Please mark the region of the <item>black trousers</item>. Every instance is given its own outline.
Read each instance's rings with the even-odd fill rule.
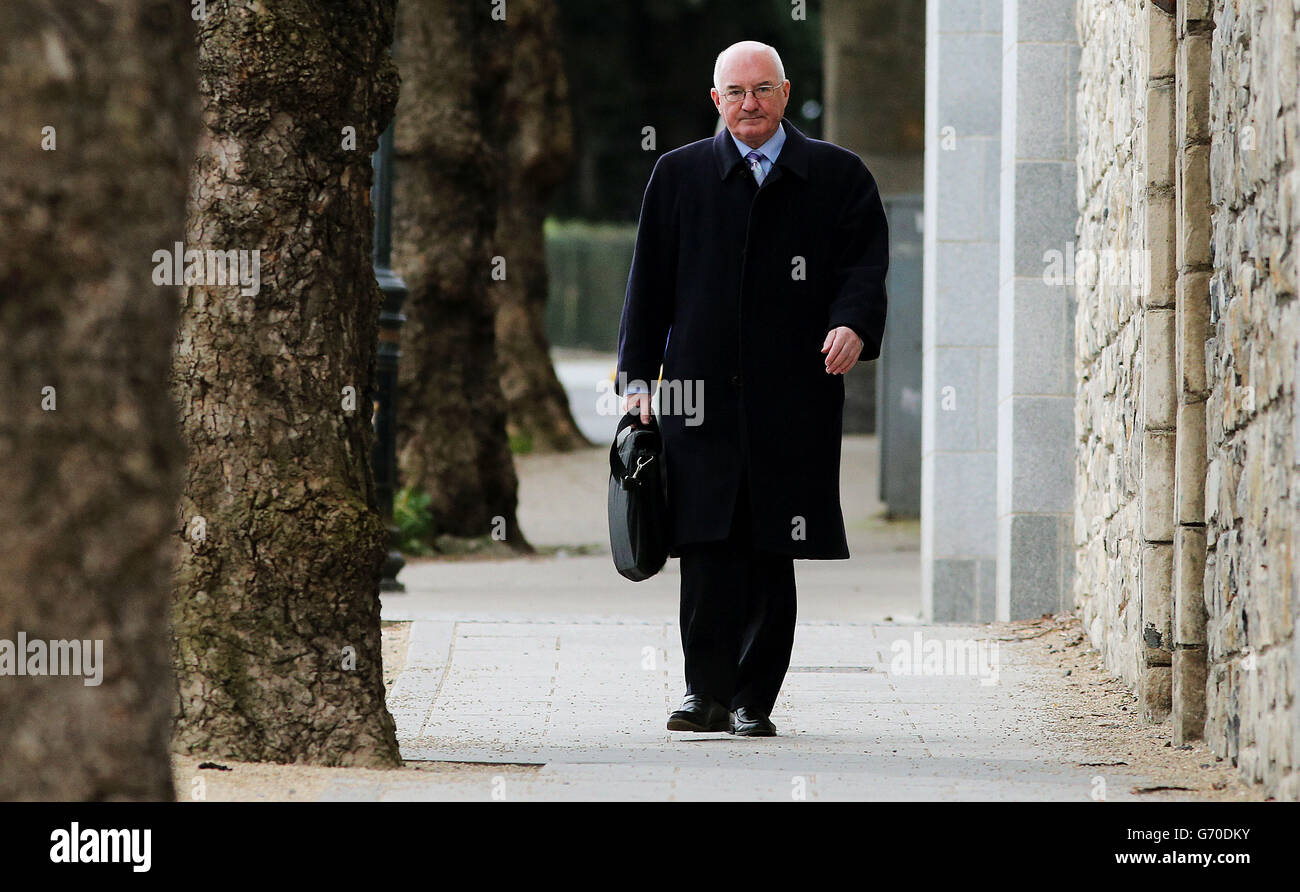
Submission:
[[[740,707],[757,708],[770,715],[791,660],[796,617],[796,597],[793,558],[755,551],[751,539],[748,489],[742,477],[728,540],[685,544],[679,546],[681,583],[680,619],[687,694],[708,695],[734,710]]]

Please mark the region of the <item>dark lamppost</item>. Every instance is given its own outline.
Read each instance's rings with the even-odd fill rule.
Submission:
[[[408,293],[405,283],[391,268],[391,247],[393,128],[391,123],[380,138],[378,149],[372,157],[374,175],[372,197],[375,219],[373,247],[373,266],[383,300],[379,321],[378,345],[375,364],[374,401],[374,424],[376,439],[373,460],[378,508],[390,533],[390,549],[383,568],[380,591],[400,592],[406,589],[396,578],[405,563],[397,546],[398,530],[393,518],[394,497],[397,487],[397,467],[395,446],[397,379],[400,329],[406,317],[400,312]]]

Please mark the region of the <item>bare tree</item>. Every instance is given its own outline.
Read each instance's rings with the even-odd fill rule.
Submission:
[[[398,58],[405,82],[395,133],[394,264],[410,288],[403,331],[398,412],[400,466],[404,484],[429,492],[435,532],[475,538],[499,531],[509,543],[528,548],[516,522],[517,481],[506,431],[506,409],[497,367],[492,279],[497,206],[501,198],[499,112],[509,61],[499,37],[504,26],[491,17],[490,5],[469,4],[455,0],[405,0],[400,7]]]
[[[554,0],[514,0],[498,41],[504,40],[510,67],[497,115],[504,148],[499,177],[503,190],[499,197],[495,240],[496,252],[508,260],[508,275],[491,288],[496,304],[497,350],[511,438],[539,452],[566,451],[590,445],[575,425],[565,392],[552,365],[544,322],[548,285],[543,232],[547,195],[568,174],[574,156],[573,131]]]
[[[193,84],[193,34],[188,5],[161,0],[69,4],[55,0],[5,0],[0,12],[0,248],[0,640],[0,799],[96,800],[174,798],[168,752],[173,701],[167,622],[174,544],[170,536],[184,458],[165,381],[176,320],[175,291],[152,282],[152,252],[170,247],[183,224],[185,180],[197,116]]]
[[[256,4],[211,4],[199,28],[199,73],[205,125],[192,175],[187,248],[240,253],[261,265],[258,283],[226,285],[208,278],[187,288],[174,365],[175,391],[192,454],[180,510],[185,538],[174,612],[180,699],[176,742],[186,750],[249,760],[381,766],[399,763],[394,724],[385,706],[381,669],[378,584],[386,547],[385,529],[374,509],[371,412],[365,395],[373,366],[380,299],[371,264],[370,156],[395,104],[398,78],[387,51],[392,35],[395,0],[279,0]]]

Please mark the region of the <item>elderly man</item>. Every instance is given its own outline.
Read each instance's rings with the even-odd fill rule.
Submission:
[[[618,391],[643,424],[650,422],[652,387],[662,374],[659,414],[674,527],[671,554],[681,559],[680,615],[687,697],[667,723],[670,730],[773,736],[777,732],[770,716],[790,661],[796,616],[793,559],[841,559],[849,557],[838,494],[844,373],[879,354],[886,316],[887,226],[876,183],[860,159],[845,149],[805,136],[783,117],[791,88],[776,50],[749,40],[730,46],[717,57],[711,97],[726,126],[717,135],[668,152],[657,161],[646,189],[620,328]],[[689,394],[690,417],[661,397]]]

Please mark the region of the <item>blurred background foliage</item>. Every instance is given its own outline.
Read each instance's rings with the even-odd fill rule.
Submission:
[[[583,221],[560,221],[549,219],[544,227],[549,278],[549,296],[546,311],[546,327],[553,343],[598,350],[614,350],[622,309],[622,298],[630,268],[636,233],[636,223],[591,223]]]
[[[398,531],[399,548],[403,553],[424,556],[429,556],[437,552],[427,543],[434,531],[434,522],[430,509],[431,496],[419,488],[406,486],[397,491],[394,498],[393,519]]]

